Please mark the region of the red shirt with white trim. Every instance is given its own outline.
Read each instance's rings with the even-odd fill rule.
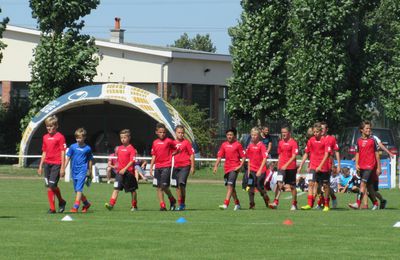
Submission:
[[[225,158],[224,169],[225,174],[235,170],[241,163],[240,159],[246,156],[242,146],[238,141],[234,141],[233,143],[229,143],[228,141],[224,141],[226,142],[222,143],[217,155],[217,157],[224,158]]]
[[[182,141],[176,140],[175,141],[175,146],[178,152],[174,157],[174,167],[180,168],[183,167],[190,166],[191,162],[190,158],[194,153],[194,149],[193,149],[191,144],[188,140],[184,139]]]
[[[375,153],[377,150],[378,145],[374,138],[370,137],[368,138],[364,138],[366,139],[360,138],[358,139],[356,145],[356,151],[359,155],[358,164],[360,169],[367,170],[372,170],[376,168],[377,164],[376,157]]]
[[[309,153],[309,157],[310,161],[309,165],[309,169],[314,170],[316,170],[321,163],[324,157],[325,153],[326,152],[331,153],[329,145],[325,142],[325,138],[321,137],[318,141],[313,135],[308,141],[305,150],[306,153]],[[322,164],[321,172],[329,172],[329,163],[327,159],[324,164],[323,166]]]
[[[330,148],[331,151],[328,158],[329,169],[331,169],[333,164],[333,160],[332,157],[334,153],[334,151],[339,151],[339,146],[338,146],[336,138],[332,135],[328,135],[324,137],[325,139],[325,140]]]
[[[266,147],[263,143],[264,142],[259,141],[257,144],[251,143],[248,146],[246,150],[246,155],[247,157],[250,161],[250,171],[257,172],[259,169],[262,163],[263,159],[267,158],[268,155]],[[266,173],[266,166],[262,171],[262,173]]]
[[[133,164],[127,169],[130,173],[134,173],[133,170],[135,160],[136,156],[136,149],[130,144],[127,146],[123,146],[125,145],[118,146],[117,151],[117,168],[118,172],[122,169],[126,167],[129,164],[127,163],[133,162]]]
[[[66,145],[65,138],[61,133],[57,132],[52,135],[48,133],[43,136],[42,151],[46,153],[45,157],[44,162],[48,164],[52,164],[61,165],[62,162],[61,157],[61,152],[66,150]]]
[[[175,143],[172,139],[168,138],[166,138],[162,140],[161,139],[157,139],[153,142],[151,151],[151,155],[156,157],[155,158],[155,168],[164,168],[171,167],[172,165],[172,154],[175,149]]]
[[[283,140],[283,139],[279,141],[278,146],[278,153],[279,157],[278,162],[278,169],[280,169],[291,159],[293,155],[297,155],[298,153],[298,145],[296,141],[291,138],[287,141]],[[293,170],[297,169],[296,160],[294,160],[287,166],[286,170]]]

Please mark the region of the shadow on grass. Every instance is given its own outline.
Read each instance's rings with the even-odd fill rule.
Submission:
[[[0,216],[0,219],[16,219],[16,216]]]

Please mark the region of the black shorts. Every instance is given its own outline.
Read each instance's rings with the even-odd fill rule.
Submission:
[[[164,168],[156,168],[155,170],[153,182],[153,186],[159,188],[164,187],[162,188],[166,188],[170,186],[171,168],[172,167],[168,167]]]
[[[238,172],[234,171],[233,171],[226,173],[224,176],[224,178],[225,186],[230,185],[232,185],[234,188],[236,184],[237,175],[238,177]]]
[[[123,175],[119,174],[116,174],[115,179],[114,186],[114,190],[117,190],[122,191],[124,188],[125,192],[133,192],[137,190],[138,188],[138,184],[134,174],[131,173],[127,171]]]
[[[251,187],[255,187],[259,190],[264,190],[265,173],[263,173],[259,176],[256,175],[256,172],[252,171],[250,171],[250,173],[248,177],[247,186]]]
[[[186,185],[190,170],[191,166],[184,166],[186,167],[174,168],[172,175],[171,186],[177,188],[175,187],[181,186],[185,187]]]
[[[55,164],[50,164],[44,163],[43,166],[45,181],[45,186],[51,188],[56,188],[58,184],[60,177],[60,173],[61,165]]]
[[[279,176],[282,176],[282,182],[286,184],[293,185],[295,186],[296,184],[296,178],[297,170],[295,169],[289,169],[285,170],[278,170],[278,179],[279,181]]]
[[[328,172],[315,172],[317,171],[313,170],[314,169],[310,170],[310,174],[314,175],[312,181],[317,182],[319,184],[330,184],[330,173]]]
[[[366,183],[372,184],[373,182],[373,178],[372,174],[376,174],[374,170],[366,170],[360,169],[361,182],[362,181]]]

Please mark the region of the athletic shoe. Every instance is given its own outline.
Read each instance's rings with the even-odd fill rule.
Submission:
[[[387,200],[386,201],[385,199],[381,201],[380,205],[380,209],[385,209],[386,208]]]
[[[240,210],[241,208],[240,204],[236,204],[234,207],[234,211]]]
[[[349,203],[348,206],[349,207],[353,209],[360,209],[359,205],[356,203]]]
[[[370,209],[373,210],[378,210],[379,208],[379,206],[377,205],[372,205],[374,206]]]
[[[317,205],[313,208],[316,210],[321,210],[324,208],[322,206],[318,205]]]
[[[136,207],[132,207],[131,210],[131,212],[138,211],[138,208]]]
[[[186,206],[184,205],[186,204],[180,204],[178,208],[176,209],[179,211],[184,211]]]
[[[302,210],[310,210],[313,208],[311,206],[307,204],[307,205],[301,207]]]
[[[56,211],[54,210],[49,209],[47,213],[48,214],[56,214]]]
[[[89,204],[85,206],[85,204],[82,208],[82,213],[86,213],[89,208],[90,208],[91,204],[89,202]]]
[[[58,212],[61,213],[63,213],[65,211],[65,207],[67,203],[65,202],[67,201],[63,201],[59,203],[59,208]]]
[[[293,211],[297,210],[297,206],[296,205],[292,205],[290,210]]]
[[[71,208],[70,211],[70,213],[78,213],[78,209],[76,208]]]
[[[173,201],[170,201],[170,211],[174,211],[176,208],[176,201],[174,198]]]
[[[330,211],[330,210],[329,206],[324,206],[323,210],[321,211],[326,212]]]
[[[105,206],[110,212],[113,208],[113,206],[108,203],[105,203]]]
[[[275,202],[272,203],[267,206],[271,209],[277,209],[278,205],[276,204],[275,203]]]
[[[223,204],[224,205],[219,205],[219,207],[221,210],[225,210],[229,207],[227,205]]]
[[[333,200],[332,201],[332,208],[337,208],[337,199]]]
[[[168,210],[164,207],[162,207],[161,206],[160,211],[166,211]]]

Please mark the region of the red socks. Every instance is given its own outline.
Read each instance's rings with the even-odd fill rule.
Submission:
[[[57,186],[53,191],[55,195],[56,195],[59,202],[64,201],[61,195],[61,194],[60,190]]]
[[[160,205],[161,208],[166,208],[166,206],[165,202],[161,202]]]
[[[111,198],[109,203],[112,207],[113,206],[116,204],[116,199]]]
[[[230,200],[224,200],[224,205],[229,206]]]
[[[279,205],[279,200],[275,199],[274,198],[274,203],[275,205]]]
[[[48,198],[50,209],[50,210],[55,211],[54,193],[52,189],[48,188],[47,192]]]
[[[136,208],[137,206],[137,201],[136,200],[132,200],[132,207]]]
[[[239,205],[240,203],[238,199],[234,201],[235,203],[235,205]]]
[[[314,203],[314,196],[312,195],[308,195],[308,205],[311,207],[313,207]]]
[[[329,197],[327,198],[325,198],[324,201],[324,205],[325,207],[329,207],[329,203],[330,201]]]

